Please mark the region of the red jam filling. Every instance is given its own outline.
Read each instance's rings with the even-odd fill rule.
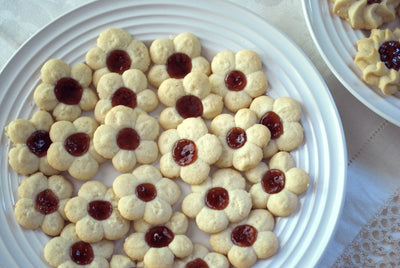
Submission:
[[[378,4],[382,2],[382,0],[367,0],[367,4],[370,5],[375,3],[379,3]]]
[[[126,106],[131,108],[135,108],[137,105],[137,97],[135,93],[131,90],[125,87],[121,87],[114,93],[111,99],[112,107],[114,107],[120,105]]]
[[[198,117],[202,115],[203,113],[203,106],[201,101],[198,97],[191,95],[187,95],[178,99],[176,103],[176,109],[179,114],[184,118],[194,117]]]
[[[44,215],[47,215],[57,211],[59,207],[59,200],[52,190],[48,189],[45,190],[41,192],[36,196],[35,209],[37,211]]]
[[[185,54],[183,53],[173,53],[167,60],[166,65],[167,71],[170,77],[179,79],[183,78],[191,71],[192,67],[191,58]]]
[[[172,241],[174,237],[174,233],[168,228],[164,226],[154,226],[147,231],[145,235],[145,239],[147,243],[150,247],[156,248],[160,248],[168,246]]]
[[[28,139],[27,138],[26,144],[30,151],[38,157],[42,157],[46,155],[47,151],[50,146],[52,142],[51,140],[48,132],[43,130],[38,130],[34,132],[33,132]]]
[[[234,149],[238,149],[242,147],[246,142],[247,141],[247,137],[246,133],[243,129],[238,127],[233,127],[235,128],[230,129],[227,134],[226,139],[227,144],[230,148]]]
[[[208,190],[205,197],[205,202],[206,206],[212,209],[218,210],[222,210],[226,208],[228,206],[229,202],[229,195],[226,189],[225,189],[221,187],[215,187]]]
[[[390,69],[394,69],[399,72],[400,66],[400,42],[396,41],[386,41],[381,45],[379,49],[380,57],[381,61]]]
[[[88,265],[93,261],[94,257],[94,253],[92,247],[89,243],[82,241],[80,241],[73,244],[70,249],[70,257],[72,261],[79,265]]]
[[[283,124],[281,118],[275,112],[269,111],[261,118],[260,123],[267,127],[270,131],[271,135],[271,139],[276,139],[280,137],[283,133]]]
[[[258,233],[256,229],[252,226],[248,225],[244,224],[246,225],[240,225],[234,228],[231,234],[231,240],[234,244],[239,246],[242,247],[248,247],[253,245],[257,238]]]
[[[209,268],[208,264],[203,260],[199,258],[197,258],[191,261],[186,264],[185,268]]]
[[[83,90],[80,84],[75,79],[67,77],[65,77],[58,80],[54,88],[54,92],[57,100],[62,103],[69,105],[74,105],[78,104],[81,100],[83,92]]]
[[[225,84],[228,89],[232,91],[240,91],[244,89],[247,83],[246,77],[245,74],[240,71],[236,70],[232,70],[225,78]]]
[[[108,55],[106,61],[107,68],[112,72],[121,74],[125,71],[129,69],[130,69],[131,63],[131,59],[127,52],[123,50],[112,50]]]
[[[97,220],[102,221],[100,220],[105,220],[110,217],[113,211],[113,208],[111,203],[107,201],[97,200],[93,201],[88,204],[87,210],[90,216]]]
[[[67,151],[67,152],[76,157],[81,156],[86,153],[89,149],[90,145],[90,136],[85,133],[77,133],[70,135],[65,141],[64,146]]]
[[[157,191],[154,185],[150,183],[145,183],[138,185],[136,188],[136,196],[140,199],[145,202],[148,202],[154,199],[157,195]]]
[[[266,172],[262,178],[261,183],[263,188],[266,193],[270,194],[274,194],[279,192],[284,188],[285,184],[285,177],[284,173],[280,170],[276,169],[271,169]]]
[[[186,166],[191,164],[197,160],[197,149],[195,144],[193,141],[186,139],[181,139],[176,142],[174,146],[172,151],[173,153],[173,158],[176,163],[181,166]]]
[[[128,150],[135,150],[140,144],[140,137],[134,129],[130,128],[123,128],[118,132],[117,137],[117,144],[121,149]]]

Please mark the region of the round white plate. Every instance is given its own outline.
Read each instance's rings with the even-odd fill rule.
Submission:
[[[84,61],[85,52],[96,45],[96,39],[101,32],[110,27],[124,28],[137,39],[143,41],[148,45],[154,40],[183,32],[192,32],[198,36],[203,46],[203,55],[211,60],[216,53],[225,50],[238,51],[244,49],[251,49],[259,53],[264,65],[263,69],[268,77],[270,85],[267,91],[272,97],[291,96],[301,104],[303,113],[301,121],[305,132],[305,142],[300,148],[292,153],[297,166],[309,172],[312,181],[307,192],[300,196],[300,203],[295,213],[289,217],[278,219],[275,231],[279,238],[280,248],[277,254],[269,259],[258,261],[256,267],[264,267],[268,265],[275,267],[312,267],[317,263],[332,235],[342,207],[345,183],[347,157],[343,132],[337,110],[325,83],[308,58],[284,35],[261,18],[248,11],[225,1],[178,1],[146,0],[144,1],[96,1],[71,12],[54,21],[39,32],[22,47],[7,64],[0,74],[0,125],[3,129],[8,123],[17,118],[29,119],[36,109],[32,96],[34,88],[38,85],[40,78],[40,68],[45,61],[51,58],[60,58],[72,65]],[[39,230],[25,230],[18,225],[13,214],[13,207],[17,200],[17,187],[24,177],[17,174],[8,166],[7,157],[11,145],[9,139],[3,134],[1,140],[1,162],[0,193],[1,197],[0,222],[0,267],[46,267],[42,251],[49,238]],[[110,186],[117,173],[108,162],[103,164],[95,178]],[[197,242],[202,239],[207,241],[205,234],[199,234],[191,229],[188,234]]]
[[[356,30],[351,27],[349,23],[339,17],[332,12],[333,2],[329,0],[318,1],[310,0],[303,0],[303,8],[308,26],[314,41],[327,65],[338,79],[347,89],[352,94],[360,101],[370,109],[382,117],[400,127],[400,92],[393,95],[384,95],[377,87],[366,84],[362,79],[362,72],[354,63],[354,58],[357,51],[357,40],[370,36],[370,31]],[[383,25],[382,28],[387,27],[392,29],[395,25],[399,26],[398,20],[391,23]]]

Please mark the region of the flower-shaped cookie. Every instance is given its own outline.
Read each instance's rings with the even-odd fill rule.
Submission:
[[[252,198],[254,208],[266,208],[274,215],[283,217],[288,216],[296,210],[298,202],[298,196],[306,191],[309,185],[310,181],[309,175],[303,170],[294,166],[294,162],[292,156],[286,152],[278,152],[269,160],[269,167],[263,162],[253,169],[246,172],[246,177],[250,182],[254,184],[250,189],[249,192]]]
[[[15,146],[9,151],[9,165],[18,173],[26,175],[32,174],[39,171],[47,175],[54,175],[60,172],[50,166],[47,160],[47,151],[51,143],[52,143],[49,134],[50,127],[53,123],[53,118],[47,111],[37,111],[30,120],[22,119],[17,119],[13,121],[5,128],[6,134]]]
[[[100,163],[106,160],[102,157],[94,150],[92,138],[94,133],[98,126],[96,120],[90,117],[80,117],[73,122],[65,121],[59,121],[53,124],[50,130],[50,138],[53,142],[48,149],[47,156],[49,164],[54,168],[61,171],[68,171],[71,176],[80,180],[88,180],[96,174]]]
[[[120,198],[118,204],[118,209],[123,217],[129,220],[135,220],[142,219],[150,224],[162,224],[168,221],[172,214],[172,205],[179,201],[181,193],[179,185],[170,179],[164,178],[156,167],[149,165],[142,165],[134,170],[132,174],[123,174],[117,177],[113,183],[113,189],[116,195]]]
[[[210,235],[210,244],[214,251],[226,255],[233,266],[243,268],[251,267],[259,259],[265,259],[270,257],[276,253],[279,247],[279,242],[277,236],[272,232],[275,224],[273,216],[266,210],[260,209],[251,211],[247,219],[239,223],[232,224],[225,230],[217,234]]]
[[[149,49],[151,59],[154,64],[150,69],[148,75],[149,83],[155,87],[158,88],[163,81],[169,78],[173,78],[180,79],[185,77],[189,73],[193,71],[198,71],[208,75],[210,74],[210,64],[207,59],[201,56],[201,43],[195,35],[191,33],[182,33],[169,39],[167,38],[161,38],[153,41]]]
[[[193,250],[191,254],[187,257],[183,259],[177,260],[174,265],[174,268],[185,268],[206,267],[230,268],[229,262],[225,256],[221,254],[215,252],[211,252],[204,246],[196,242],[193,246]]]
[[[144,266],[148,268],[169,268],[173,266],[174,260],[176,258],[184,258],[190,255],[193,249],[193,245],[190,239],[185,234],[188,228],[188,220],[184,214],[179,212],[174,212],[170,220],[163,225],[150,225],[143,221],[142,220],[134,221],[134,228],[136,232],[133,233],[127,237],[124,243],[124,251],[132,260],[143,261]]]
[[[357,43],[357,51],[354,62],[358,66],[362,72],[362,78],[366,83],[377,86],[384,94],[394,94],[400,90],[400,60],[399,62],[400,54],[400,29],[395,29],[393,32],[389,29],[382,30],[378,29],[371,30],[370,36],[360,40]]]
[[[118,199],[112,189],[113,188],[107,188],[101,181],[88,181],[83,184],[79,190],[77,196],[69,200],[66,204],[64,210],[67,217],[70,221],[76,224],[76,233],[81,240],[91,243],[97,242],[103,239],[116,240],[125,236],[129,230],[129,221],[123,218],[118,211]]]
[[[109,28],[102,32],[97,39],[97,46],[89,50],[86,55],[86,64],[94,70],[93,79],[93,83],[96,88],[100,79],[104,74],[112,72],[121,74],[128,69],[138,69],[144,72],[147,71],[150,64],[150,58],[148,50],[145,44],[138,40],[133,40],[132,35],[123,29],[115,28]]]
[[[265,75],[261,70],[262,66],[261,60],[256,52],[248,50],[243,50],[236,53],[236,54],[230,51],[219,52],[213,59],[211,63],[212,74],[210,76],[210,80],[212,87],[212,92],[220,95],[223,97],[225,106],[230,111],[235,112],[242,108],[248,108],[253,98],[263,95],[268,86],[268,81]]]
[[[71,68],[68,64],[61,60],[57,59],[50,59],[45,63],[41,69],[41,78],[42,82],[35,89],[33,98],[37,106],[42,110],[51,111],[57,121],[62,120],[72,121],[79,117],[83,111],[88,111],[94,108],[98,100],[96,93],[92,89],[88,88],[92,80],[92,70],[85,64],[81,63],[76,65]]]
[[[163,132],[159,137],[158,144],[160,151],[162,155],[160,159],[160,170],[163,175],[169,178],[177,178],[179,175],[185,183],[193,184],[199,184],[206,180],[210,171],[210,165],[214,164],[219,159],[222,152],[222,146],[216,135],[209,134],[207,126],[202,118],[197,117],[195,118],[188,118],[184,120],[178,125],[177,129],[170,129]]]
[[[395,19],[397,7],[400,5],[400,0],[331,0],[334,2],[333,11],[336,14],[347,21],[353,28],[357,29],[361,29],[368,30],[375,29],[385,23],[391,22]]]
[[[53,236],[60,234],[60,233],[64,227],[64,221],[66,217],[64,213],[64,206],[71,196],[73,191],[73,186],[71,182],[62,176],[58,175],[54,175],[48,178],[43,173],[39,172],[24,179],[18,188],[18,197],[20,198],[16,203],[14,211],[15,217],[21,226],[30,229],[35,229],[41,227],[42,231],[47,234]]]
[[[230,114],[223,114],[219,115],[212,120],[210,127],[210,132],[218,136],[223,148],[221,158],[214,164],[221,168],[230,167],[232,166],[241,171],[244,171],[254,167],[262,160],[263,156],[262,148],[267,144],[270,139],[270,132],[264,125],[256,123],[258,122],[256,113],[246,108],[238,110],[234,116]]]
[[[258,117],[259,123],[265,125],[270,130],[271,136],[271,140],[263,149],[264,158],[268,158],[280,150],[285,151],[291,151],[297,148],[303,142],[304,136],[303,126],[299,122],[301,118],[301,106],[297,101],[289,97],[281,97],[274,100],[274,99],[268,96],[261,96],[254,99],[249,108],[256,113]]]
[[[143,112],[119,105],[113,108],[109,111],[105,119],[105,124],[98,127],[94,134],[94,148],[100,155],[107,159],[111,159],[115,168],[121,172],[127,172],[133,169],[137,162],[141,164],[150,164],[156,161],[158,157],[158,150],[157,143],[154,141],[157,137],[159,133],[159,126],[157,120]]]
[[[211,93],[211,87],[208,76],[200,72],[191,72],[183,79],[178,79],[170,78],[164,81],[160,86],[158,90],[158,95],[160,102],[167,106],[161,113],[159,119],[161,126],[165,129],[169,129],[174,128],[186,118],[193,117],[201,117],[205,119],[212,119],[223,111],[223,101],[221,96]]]
[[[252,206],[251,197],[249,193],[245,190],[246,184],[245,180],[239,172],[229,168],[227,169],[220,169],[212,174],[212,178],[208,178],[206,181],[199,185],[192,186],[192,193],[186,196],[182,203],[182,210],[188,217],[196,219],[196,223],[200,230],[209,233],[216,233],[226,229],[229,223],[234,222],[239,222],[248,216]]]
[[[129,69],[121,75],[117,73],[109,73],[102,76],[98,84],[97,89],[100,99],[97,103],[94,112],[95,117],[99,122],[104,123],[104,120],[107,113],[111,108],[119,105],[123,105],[134,109],[137,107],[146,112],[154,111],[158,104],[158,100],[156,94],[151,90],[147,88],[147,79],[143,72],[137,69]]]
[[[112,255],[114,248],[114,243],[111,241],[103,240],[96,243],[88,243],[83,241],[77,236],[74,224],[70,223],[63,230],[60,236],[51,239],[46,245],[44,249],[44,257],[49,264],[54,267],[91,267],[108,268],[109,264],[107,259]]]
[[[113,255],[110,261],[110,268],[133,268],[138,267],[130,258],[125,255],[119,254],[115,254],[117,255]]]

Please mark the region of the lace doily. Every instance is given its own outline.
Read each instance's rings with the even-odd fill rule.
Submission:
[[[400,195],[400,187],[395,192],[385,203],[377,213],[363,228],[353,241],[347,247],[342,254],[337,260],[333,267],[400,267]]]

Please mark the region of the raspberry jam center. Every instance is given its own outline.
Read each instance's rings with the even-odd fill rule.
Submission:
[[[164,226],[156,226],[151,228],[147,231],[145,235],[145,239],[147,243],[150,247],[159,248],[165,247],[169,245],[172,241],[174,238],[174,233],[168,228]]]
[[[91,263],[92,262],[94,258],[94,254],[92,246],[88,243],[83,241],[80,241],[73,244],[70,249],[70,257],[72,261],[79,265],[87,265]]]
[[[157,194],[157,191],[154,185],[150,183],[145,183],[138,185],[136,188],[136,196],[140,199],[145,202],[148,202],[156,198]]]
[[[226,208],[228,206],[229,202],[229,195],[226,189],[225,189],[221,187],[215,187],[208,190],[205,198],[205,202],[206,206],[212,209],[218,210],[222,210]]]
[[[201,100],[197,97],[193,95],[187,95],[178,99],[176,103],[176,109],[179,114],[180,115],[184,118],[194,117],[198,117],[202,115],[203,113],[203,106]]]
[[[128,150],[135,150],[140,144],[140,137],[134,129],[130,128],[123,128],[118,132],[117,137],[117,144],[121,149]]]
[[[111,203],[107,201],[99,200],[95,200],[97,201],[93,201],[88,204],[87,210],[90,216],[99,221],[108,219],[111,215],[113,211],[113,208]]]
[[[270,131],[271,135],[271,139],[276,139],[280,137],[283,133],[283,124],[281,118],[275,112],[269,111],[261,118],[260,123],[267,127]]]
[[[131,65],[131,59],[127,52],[123,50],[112,50],[108,55],[106,61],[107,68],[112,72],[121,74],[125,71],[129,69]]]
[[[249,247],[253,245],[257,238],[258,233],[256,229],[253,226],[244,224],[246,225],[240,225],[234,228],[231,234],[231,240],[234,244],[239,246],[242,247]]]
[[[137,97],[135,93],[131,90],[125,87],[121,87],[114,93],[111,100],[112,106],[113,107],[120,105],[126,106],[131,108],[135,108],[137,105]]]
[[[247,80],[245,75],[243,72],[236,70],[232,70],[225,78],[225,84],[228,89],[232,91],[240,91],[244,89],[247,83]]]
[[[182,139],[178,141],[174,144],[173,151],[173,158],[176,163],[181,166],[186,166],[191,164],[197,160],[197,149],[195,144],[193,141],[186,139]]]
[[[89,149],[90,145],[90,136],[85,133],[77,133],[70,135],[65,141],[64,146],[67,151],[67,152],[76,157],[81,156],[86,153]]]
[[[173,53],[167,60],[166,65],[167,71],[170,77],[179,79],[183,78],[191,71],[192,67],[191,58],[185,54],[183,53]]]
[[[208,264],[203,260],[199,258],[197,258],[191,261],[186,264],[185,268],[209,268]]]
[[[47,215],[57,211],[59,207],[59,200],[52,190],[48,189],[45,190],[41,192],[36,196],[35,209],[37,211],[44,215]]]
[[[399,72],[400,66],[400,42],[396,41],[386,41],[380,46],[379,51],[381,61],[390,69],[394,69]]]
[[[75,79],[67,77],[65,77],[58,80],[54,88],[54,92],[57,100],[62,103],[69,105],[74,105],[78,104],[81,100],[83,92],[83,90],[80,84]]]
[[[42,157],[46,155],[47,151],[50,146],[52,142],[51,140],[48,132],[43,130],[37,130],[30,135],[26,142],[26,144],[30,151],[38,157]]]
[[[246,142],[247,141],[247,137],[246,133],[243,129],[238,127],[233,127],[235,128],[230,129],[227,134],[226,139],[227,144],[230,148],[234,149],[238,149],[242,147]]]
[[[285,177],[284,173],[280,170],[276,169],[271,169],[266,172],[262,178],[261,183],[263,188],[266,193],[270,194],[274,194],[279,192],[284,188],[285,184]]]

